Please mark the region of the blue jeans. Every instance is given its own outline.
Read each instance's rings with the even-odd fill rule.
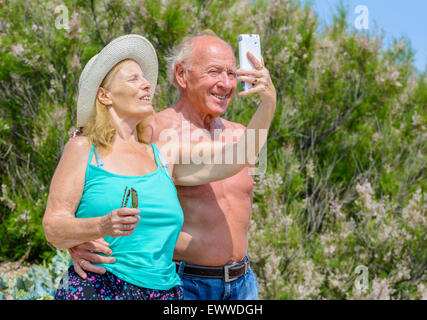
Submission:
[[[212,278],[202,277],[185,274],[183,274],[183,269],[185,265],[192,265],[182,261],[179,268],[178,273],[181,279],[181,284],[184,294],[184,300],[258,300],[258,286],[253,272],[249,266],[248,270],[246,274],[231,282],[226,282],[221,278]]]

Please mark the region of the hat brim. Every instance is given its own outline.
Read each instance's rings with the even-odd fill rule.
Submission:
[[[77,102],[77,127],[84,127],[87,122],[94,116],[94,108],[97,91],[103,80],[109,71],[118,63],[126,59],[131,59],[137,62],[141,68],[145,78],[151,85],[150,89],[151,97],[153,97],[157,83],[158,73],[158,62],[156,52],[154,48],[151,44],[145,37],[138,35],[127,35],[118,38],[112,41],[87,63],[81,75],[79,83],[79,90]]]

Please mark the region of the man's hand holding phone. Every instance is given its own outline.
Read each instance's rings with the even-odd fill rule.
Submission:
[[[261,56],[261,61],[258,61],[251,52],[247,52],[247,57],[254,67],[254,69],[238,69],[236,73],[238,81],[250,83],[252,86],[251,88],[244,91],[238,93],[239,96],[247,96],[251,94],[257,93],[259,94],[262,105],[267,106],[276,107],[276,91],[271,79],[269,71],[265,68],[263,59]]]

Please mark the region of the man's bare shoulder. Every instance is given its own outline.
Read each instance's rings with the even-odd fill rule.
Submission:
[[[230,121],[223,118],[218,118],[221,122],[223,126],[227,129],[235,130],[240,129],[245,130],[246,128],[245,126],[239,123]]]
[[[152,126],[153,130],[152,141],[154,142],[158,142],[162,133],[170,131],[168,130],[179,130],[181,127],[181,116],[177,113],[173,107],[170,107],[160,112],[156,113],[156,118],[155,122],[153,122]]]
[[[159,119],[173,119],[179,116],[178,112],[173,107],[169,107],[157,113],[158,120]]]
[[[166,115],[172,111],[172,112],[176,112],[173,109],[173,107],[166,107],[166,108],[162,110],[157,112],[157,116],[161,116]]]
[[[173,107],[169,107],[169,108],[157,113],[157,119],[156,119],[159,126],[163,128],[169,128],[173,126],[181,120],[181,116],[180,115]]]

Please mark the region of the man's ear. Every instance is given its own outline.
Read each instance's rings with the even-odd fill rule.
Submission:
[[[108,107],[112,105],[112,100],[109,93],[105,88],[99,86],[96,97],[100,103]]]
[[[186,69],[182,63],[177,63],[174,68],[175,78],[177,82],[181,88],[186,88]]]

